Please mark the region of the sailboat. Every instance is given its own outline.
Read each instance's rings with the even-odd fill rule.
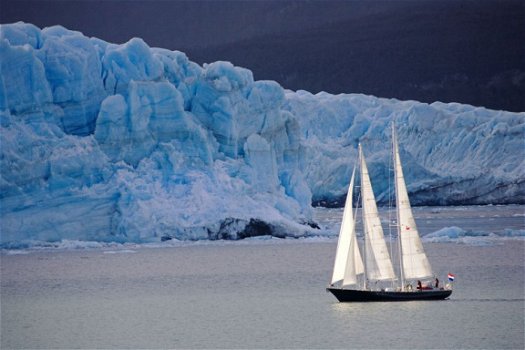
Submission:
[[[327,289],[341,302],[391,301],[436,300],[448,298],[452,292],[451,286],[440,287],[436,278],[434,285],[424,285],[420,282],[433,278],[432,270],[420,239],[410,204],[404,178],[394,126],[392,126],[392,137],[397,220],[396,224],[398,237],[399,276],[396,275],[392,261],[384,236],[362,147],[359,144],[360,191],[362,220],[364,235],[363,254],[361,254],[356,235],[356,212],[353,207],[353,193],[356,168],[352,172],[342,220],[331,282]],[[412,285],[417,280],[417,286]]]

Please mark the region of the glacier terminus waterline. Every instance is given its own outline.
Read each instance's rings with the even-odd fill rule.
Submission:
[[[300,237],[319,234],[312,216],[312,203],[332,204],[343,203],[352,165],[355,161],[359,141],[367,147],[369,170],[379,204],[388,200],[387,176],[389,171],[388,152],[383,149],[384,140],[390,137],[389,123],[394,119],[398,128],[402,158],[412,171],[406,175],[412,204],[456,204],[525,203],[524,141],[525,137],[525,113],[494,111],[468,105],[391,100],[355,94],[335,95],[287,91],[276,82],[255,80],[251,71],[226,62],[216,62],[199,66],[181,52],[150,47],[139,37],[119,46],[57,26],[42,29],[21,22],[0,26],[0,168],[0,213],[2,246],[23,246],[35,241],[58,241],[66,239],[120,242],[148,242],[165,240],[236,239],[259,235]]]

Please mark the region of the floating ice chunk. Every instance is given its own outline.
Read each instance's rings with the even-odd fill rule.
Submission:
[[[460,237],[464,237],[467,233],[467,231],[455,226],[451,226],[453,227],[446,227],[432,233],[425,235],[424,238],[427,241],[439,238],[452,239],[456,239]]]
[[[499,244],[498,242],[503,238],[520,238],[525,236],[525,230],[505,229],[499,234],[479,231],[465,230],[454,226],[452,227],[446,227],[432,233],[428,234],[423,237],[423,242],[444,243],[450,243],[450,242],[463,244],[476,245],[490,245]]]
[[[504,229],[500,236],[507,237],[525,237],[525,229],[510,229],[506,228],[508,229]]]
[[[102,253],[107,254],[133,254],[137,252],[136,250],[124,249],[120,249],[122,250],[106,250]]]

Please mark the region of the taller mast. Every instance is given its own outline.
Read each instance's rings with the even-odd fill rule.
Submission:
[[[401,285],[401,289],[404,290],[405,286],[405,281],[402,260],[402,249],[400,233],[400,228],[399,224],[400,220],[399,215],[398,193],[397,178],[397,136],[395,130],[395,125],[393,120],[392,125],[392,151],[394,170],[394,183],[396,203],[396,225],[398,241],[398,247],[399,251],[398,255],[399,257],[400,279]]]

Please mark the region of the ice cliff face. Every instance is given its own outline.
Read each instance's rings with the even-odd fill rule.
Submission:
[[[251,72],[224,62],[218,62],[202,67],[190,62],[183,53],[150,48],[139,38],[122,45],[114,45],[57,27],[40,30],[32,25],[20,24],[1,26],[0,54],[2,58],[1,69],[1,187],[2,243],[29,240],[87,239],[125,241],[145,241],[175,238],[188,239],[235,238],[259,234],[304,235],[311,231],[311,194],[301,171],[300,157],[302,153],[298,120],[283,108],[284,90],[276,82],[254,81]]]
[[[344,195],[355,158],[357,142],[362,141],[369,159],[372,180],[381,199],[386,197],[389,143],[389,122],[395,118],[398,127],[409,186],[414,203],[445,203],[524,202],[523,145],[525,114],[498,112],[467,106],[393,101],[358,95],[333,95],[285,91],[274,81],[255,81],[250,71],[223,61],[202,66],[189,61],[183,53],[148,47],[140,38],[121,45],[115,45],[56,26],[41,30],[30,24],[18,23],[0,26],[0,119],[1,123],[0,184],[1,244],[8,245],[33,240],[51,241],[65,239],[145,242],[166,239],[236,239],[254,235],[299,236],[314,234],[311,201],[336,201]]]
[[[357,154],[357,143],[362,142],[377,200],[384,204],[388,204],[389,183],[388,178],[392,179],[390,147],[391,138],[390,123],[395,120],[405,176],[412,204],[427,205],[483,204],[494,203],[525,203],[525,113],[512,113],[452,103],[446,104],[437,102],[429,105],[413,101],[390,100],[361,95],[332,95],[324,93],[313,95],[304,91],[286,93],[285,109],[291,111],[301,122],[306,158],[316,160],[308,163],[303,170],[314,201],[327,204],[340,203]]]

